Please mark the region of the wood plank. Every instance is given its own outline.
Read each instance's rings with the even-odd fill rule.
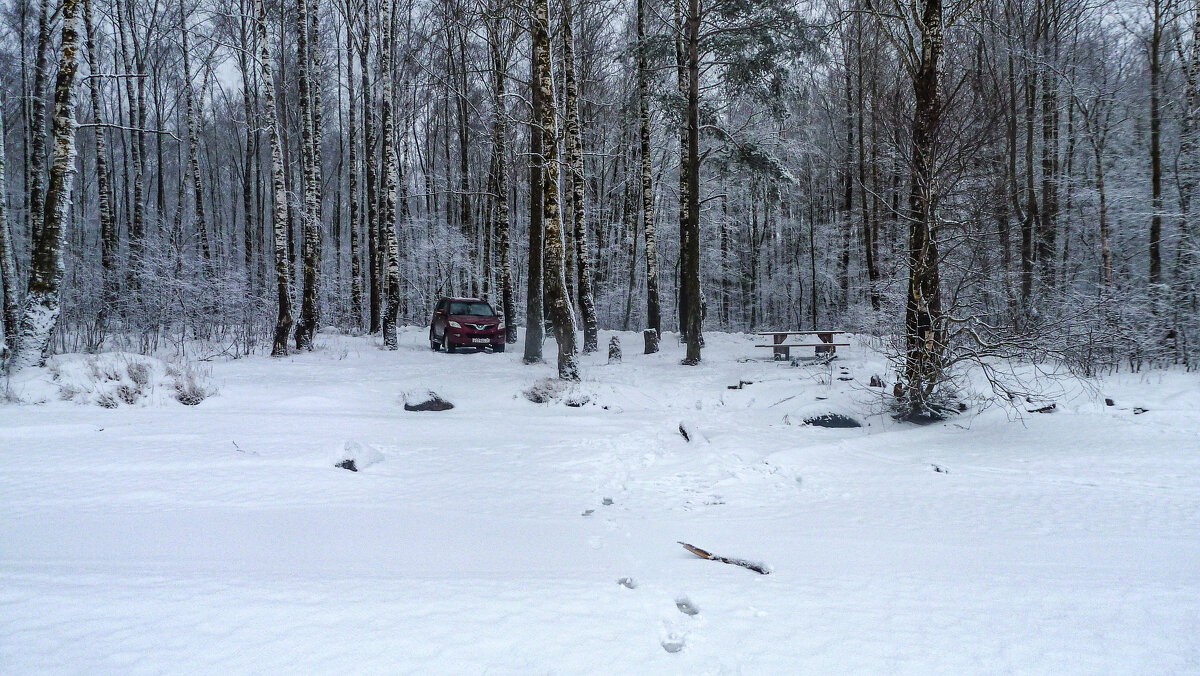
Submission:
[[[754,347],[787,348],[820,347],[848,347],[852,345],[845,343],[823,343],[807,344],[759,344]]]
[[[823,330],[821,331],[777,331],[757,332],[753,335],[768,335],[772,336],[777,335],[808,335],[831,334],[844,334],[848,333],[847,331],[837,330]]]

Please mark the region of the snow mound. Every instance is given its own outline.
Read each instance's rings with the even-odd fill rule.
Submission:
[[[161,406],[173,404],[196,405],[217,392],[210,381],[208,371],[189,364],[172,364],[153,357],[122,352],[96,354],[64,354],[51,357],[44,368],[25,368],[10,382],[9,399],[21,403],[43,403],[58,400],[113,409],[128,406]]]
[[[569,407],[578,408],[592,403],[592,395],[581,390],[578,384],[554,378],[545,378],[534,383],[522,392],[524,398],[533,403],[539,404],[560,402]]]
[[[384,457],[382,453],[372,446],[365,445],[352,440],[347,440],[335,454],[334,466],[356,472],[383,461]]]

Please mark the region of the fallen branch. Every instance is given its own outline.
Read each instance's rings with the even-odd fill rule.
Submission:
[[[716,555],[687,543],[678,541],[685,549],[699,557],[708,560],[718,561],[724,563],[743,567],[763,575],[771,574],[769,570],[762,564],[740,559],[732,559]]]

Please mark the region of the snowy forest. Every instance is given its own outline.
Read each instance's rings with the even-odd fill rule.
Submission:
[[[542,318],[559,339],[561,372],[571,378],[572,353],[596,349],[596,328],[677,331],[692,364],[700,359],[704,331],[837,327],[906,338],[908,391],[958,360],[1000,355],[1055,356],[1090,372],[1123,363],[1195,364],[1198,357],[1197,234],[1191,202],[1200,172],[1200,9],[1183,0],[817,1],[744,0],[463,2],[455,0],[13,0],[3,15],[4,200],[0,204],[4,329],[15,365],[39,362],[52,351],[94,351],[108,345],[145,352],[190,339],[206,340],[230,354],[306,349],[320,327],[379,333],[392,346],[396,324],[424,324],[438,296],[464,295],[495,299],[509,326],[528,325],[526,359],[540,359]]]
[[[1200,656],[1200,230],[1200,32],[1200,0],[0,0],[0,512],[0,672],[7,674],[1001,674],[1197,673]]]

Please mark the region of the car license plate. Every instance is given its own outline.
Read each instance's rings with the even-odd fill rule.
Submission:
[[[491,341],[487,338],[474,338],[473,337],[472,342],[478,344],[485,344],[490,342]]]

